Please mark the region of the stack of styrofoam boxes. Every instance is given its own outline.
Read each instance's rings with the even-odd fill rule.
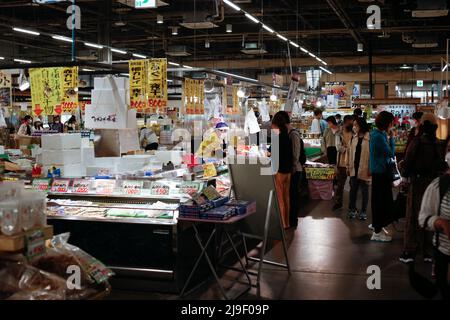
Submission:
[[[51,135],[42,135],[42,162],[44,173],[46,173],[54,167],[61,170],[61,177],[81,177],[85,176],[85,169],[82,163],[81,152],[81,134],[51,134]]]
[[[130,102],[129,85],[129,78],[106,76],[108,77],[94,78],[94,89],[92,90],[91,105],[86,105],[85,127],[92,129],[137,129],[136,113],[136,109],[127,109]],[[111,115],[115,115],[117,121],[94,121],[93,117],[107,117]]]

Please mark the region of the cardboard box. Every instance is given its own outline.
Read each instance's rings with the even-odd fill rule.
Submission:
[[[100,89],[108,89],[112,90],[112,88],[110,80],[108,77],[98,77],[94,78],[94,88],[95,90]],[[129,78],[123,77],[111,77],[112,80],[116,85],[118,89],[129,89]]]
[[[51,150],[74,149],[81,149],[81,136],[80,132],[75,134],[59,134],[43,135],[41,139],[42,139],[42,148],[46,150]]]
[[[47,150],[43,149],[42,156],[43,166],[58,165],[81,164],[82,160],[81,155],[81,149],[74,149],[52,150]]]
[[[86,176],[86,168],[81,164],[71,164],[67,165],[61,165],[55,166],[56,168],[61,170],[61,177],[68,178],[75,178],[82,177]],[[43,172],[46,177],[48,170],[53,168],[53,166],[44,166],[43,168]]]

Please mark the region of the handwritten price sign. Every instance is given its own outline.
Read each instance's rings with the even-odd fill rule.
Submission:
[[[50,179],[34,179],[32,184],[32,188],[35,190],[42,191],[46,191],[49,189],[50,183]]]
[[[79,180],[75,180],[73,184],[73,191],[76,193],[80,193],[85,194],[90,192],[91,182],[87,180],[83,180],[81,179]]]
[[[314,180],[333,180],[335,175],[335,171],[334,168],[305,168],[306,174],[307,179]]]
[[[142,193],[143,185],[143,181],[124,181],[122,187],[124,193],[128,195],[139,195]]]
[[[51,188],[51,192],[60,193],[66,193],[68,192],[70,180],[54,180]]]

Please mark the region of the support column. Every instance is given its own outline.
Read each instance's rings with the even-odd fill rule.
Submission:
[[[99,6],[99,12],[103,14],[98,17],[98,43],[107,46],[111,46],[111,31],[112,9],[112,0],[101,0]],[[112,54],[109,48],[106,48],[99,50],[99,62],[107,63],[108,64],[112,64]]]
[[[396,96],[396,88],[397,82],[391,81],[390,81],[388,83],[388,98],[395,98]]]

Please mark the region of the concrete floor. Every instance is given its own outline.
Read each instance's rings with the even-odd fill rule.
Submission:
[[[389,230],[395,240],[390,244],[370,242],[371,231],[367,228],[370,222],[370,211],[368,221],[350,220],[346,218],[346,208],[336,212],[331,211],[333,201],[309,201],[301,206],[299,228],[287,230],[288,253],[292,274],[289,276],[286,270],[266,265],[263,270],[260,297],[254,288],[240,299],[336,299],[340,300],[353,299],[421,299],[423,298],[410,287],[408,275],[408,267],[398,261],[402,248],[402,222],[396,225],[397,231],[391,226]],[[179,299],[176,295],[141,292],[118,291],[114,289],[109,299]],[[221,299],[216,283],[212,281],[186,299]],[[381,290],[369,290],[366,283],[369,276],[366,269],[371,265],[378,265],[381,270]],[[282,262],[282,248],[279,243],[269,252],[267,259]],[[431,265],[420,263],[419,267],[424,274],[431,274]],[[236,276],[234,272],[229,272],[222,276],[225,280]],[[232,293],[244,287],[236,283],[232,289]]]

